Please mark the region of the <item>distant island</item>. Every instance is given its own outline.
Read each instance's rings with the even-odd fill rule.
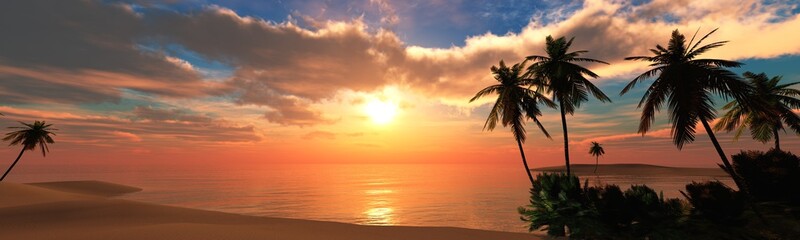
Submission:
[[[597,172],[594,173],[595,165],[591,164],[573,164],[571,167],[572,171],[577,175],[652,175],[698,176],[729,177],[721,168],[697,168],[673,167],[644,164],[602,164],[597,167]],[[565,171],[565,166],[552,166],[550,167],[535,168],[531,171],[546,172],[561,172]]]

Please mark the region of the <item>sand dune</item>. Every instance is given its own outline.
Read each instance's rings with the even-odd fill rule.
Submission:
[[[704,176],[725,177],[729,176],[724,171],[719,168],[696,168],[674,167],[670,167],[654,165],[640,164],[600,164],[597,169],[597,173],[594,173],[595,165],[591,164],[575,164],[571,166],[571,170],[578,175],[592,175],[596,174],[609,175],[632,175],[651,176],[655,175],[690,176]],[[558,172],[565,171],[565,166],[554,166],[552,167],[547,167],[532,169],[533,171],[552,172]]]
[[[63,182],[24,184],[0,182],[0,231],[4,239],[186,239],[327,239],[335,240],[384,239],[455,239],[463,240],[474,239],[535,239],[534,235],[445,227],[411,227],[393,226],[389,227],[369,226],[330,222],[249,216],[160,205],[109,198],[111,196],[140,190],[136,188],[117,184],[93,181]]]
[[[143,189],[134,187],[106,182],[96,181],[65,181],[63,182],[54,182],[30,183],[27,185],[32,185],[64,192],[76,193],[88,195],[101,196],[108,196],[106,197],[121,195],[140,191]]]

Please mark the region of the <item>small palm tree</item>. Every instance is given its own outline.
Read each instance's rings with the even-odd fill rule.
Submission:
[[[752,138],[763,143],[770,141],[774,136],[774,149],[780,150],[779,130],[784,130],[784,123],[796,133],[800,135],[800,117],[793,112],[793,108],[800,108],[800,100],[794,97],[800,97],[800,90],[790,88],[800,82],[780,84],[781,76],[770,78],[764,73],[757,74],[750,72],[746,72],[742,75],[748,80],[753,90],[746,98],[749,104],[732,101],[723,107],[727,112],[713,128],[718,131],[723,130],[729,131],[737,130],[734,139],[738,140],[745,128],[749,127]]]
[[[589,150],[589,154],[596,157],[596,165],[594,170],[595,174],[599,164],[599,157],[605,154],[604,147],[603,149],[602,145],[597,142],[592,141],[594,142],[590,143],[592,144]]]
[[[495,79],[499,84],[489,86],[479,91],[470,101],[470,103],[484,96],[495,93],[498,95],[486,121],[484,126],[484,130],[493,130],[499,120],[505,128],[510,125],[514,137],[517,142],[524,166],[527,174],[532,184],[534,180],[530,172],[522,145],[526,138],[526,134],[524,126],[524,118],[526,117],[533,120],[546,137],[551,137],[537,117],[542,115],[537,103],[541,102],[551,107],[555,107],[554,103],[535,90],[531,90],[529,86],[538,84],[537,82],[524,78],[523,70],[525,67],[525,62],[519,63],[514,65],[509,69],[501,59],[498,67],[492,65],[491,70]]]
[[[52,124],[46,124],[45,121],[36,121],[32,124],[20,122],[24,127],[9,127],[9,128],[18,130],[7,133],[3,140],[4,141],[10,141],[9,146],[18,145],[22,145],[22,149],[16,159],[4,174],[0,178],[0,182],[4,179],[20,159],[23,154],[26,150],[34,150],[38,144],[44,157],[48,151],[49,152],[48,144],[55,143],[51,135],[57,135],[51,131],[58,130],[51,128]]]
[[[547,56],[540,56],[536,55],[528,56],[526,60],[531,60],[535,62],[528,68],[528,73],[534,77],[539,79],[547,85],[547,92],[553,95],[554,101],[558,103],[560,111],[564,138],[565,163],[568,176],[570,172],[568,129],[565,117],[566,113],[574,114],[575,109],[579,107],[581,103],[588,100],[588,94],[590,93],[596,98],[604,102],[612,102],[602,91],[589,81],[586,76],[597,79],[598,75],[588,69],[574,63],[577,62],[583,62],[609,64],[599,60],[588,58],[583,58],[579,55],[589,52],[584,50],[580,51],[568,52],[574,38],[572,38],[568,41],[563,37],[556,39],[549,35],[546,39],[546,50]]]
[[[673,31],[667,49],[658,44],[655,49],[650,50],[655,56],[639,56],[624,58],[628,60],[636,60],[650,62],[651,69],[636,77],[621,91],[620,95],[625,94],[638,83],[650,78],[656,79],[645,92],[638,106],[642,111],[638,132],[644,135],[655,121],[655,115],[664,103],[668,103],[673,141],[680,150],[685,143],[693,142],[695,138],[695,129],[698,122],[702,123],[724,165],[725,170],[729,172],[739,188],[743,189],[732,167],[715,136],[708,122],[715,119],[715,111],[711,94],[715,93],[727,97],[732,97],[743,100],[750,90],[749,86],[734,73],[725,68],[730,67],[738,67],[743,65],[739,62],[717,59],[695,59],[701,54],[707,51],[724,45],[726,41],[715,42],[707,45],[699,46],[705,39],[716,31],[716,29],[710,32],[693,44],[694,37],[687,45],[685,36],[677,30]]]

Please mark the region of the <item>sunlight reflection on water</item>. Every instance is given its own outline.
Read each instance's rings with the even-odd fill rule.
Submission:
[[[253,215],[333,221],[373,225],[449,226],[504,231],[526,232],[525,222],[520,221],[516,208],[528,204],[530,186],[526,176],[520,173],[520,166],[497,164],[399,164],[325,165],[321,164],[269,165],[260,166],[197,166],[161,167],[127,166],[46,166],[22,165],[9,179],[14,182],[58,181],[94,179],[141,187],[145,191],[120,197],[127,199],[164,204]],[[648,176],[600,175],[585,177],[590,185],[607,183],[618,184],[624,189],[633,184],[646,184],[670,197],[681,197],[679,190],[692,181],[711,180],[716,177],[700,176]]]
[[[390,195],[394,193],[394,191],[389,189],[371,189],[365,191],[365,197],[368,201],[367,208],[363,213],[365,218],[362,224],[375,225],[394,225],[393,218],[394,209],[391,207],[393,202]],[[366,185],[387,185],[382,183],[381,184],[369,183]]]

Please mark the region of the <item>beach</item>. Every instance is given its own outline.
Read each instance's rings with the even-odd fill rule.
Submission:
[[[282,218],[262,217],[161,205],[115,198],[120,195],[140,191],[140,188],[99,181],[69,181],[26,184],[7,182],[0,183],[0,231],[5,239],[344,239],[355,240],[364,239],[537,239],[535,235],[450,227],[371,226],[322,221]]]

